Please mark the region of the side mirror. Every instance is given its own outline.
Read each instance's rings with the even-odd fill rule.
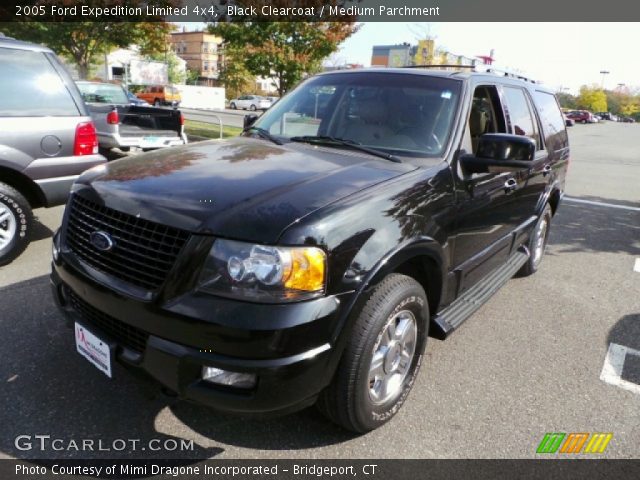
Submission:
[[[255,123],[258,118],[258,114],[248,114],[244,116],[243,121],[243,129],[246,129],[250,127]]]
[[[511,167],[515,169],[523,169],[531,167],[531,163],[535,157],[536,145],[531,138],[523,136],[507,134],[485,134],[480,137],[476,155],[466,155],[461,158],[461,162],[466,171],[473,173],[483,173],[488,172],[488,167]]]

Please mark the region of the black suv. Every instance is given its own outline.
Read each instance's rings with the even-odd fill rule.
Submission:
[[[225,141],[211,141],[121,160],[83,174],[73,188],[61,229],[54,237],[53,292],[61,308],[75,324],[77,350],[110,377],[113,361],[144,371],[178,395],[231,413],[289,412],[316,403],[331,420],[359,433],[381,426],[399,410],[416,379],[428,336],[445,338],[515,273],[533,274],[541,263],[552,217],[562,196],[570,153],[565,124],[554,93],[535,83],[503,75],[409,69],[371,69],[323,74],[306,80],[258,119],[248,115],[244,135]]]

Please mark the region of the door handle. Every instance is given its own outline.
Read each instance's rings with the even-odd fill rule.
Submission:
[[[514,178],[510,178],[505,182],[504,186],[505,192],[508,193],[515,190],[517,186],[517,182]]]
[[[545,176],[552,172],[550,171],[552,170],[551,165],[547,164],[543,167],[542,172],[544,177]]]

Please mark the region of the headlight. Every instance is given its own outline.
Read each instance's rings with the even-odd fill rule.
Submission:
[[[257,245],[225,240],[215,240],[199,279],[199,290],[218,295],[244,299],[260,302],[275,302],[303,300],[320,296],[325,293],[326,269],[326,254],[318,247],[278,247]]]

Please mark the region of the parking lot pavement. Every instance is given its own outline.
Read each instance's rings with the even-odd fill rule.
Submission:
[[[432,457],[531,458],[546,432],[613,432],[605,457],[638,457],[640,441],[640,394],[600,379],[610,343],[640,352],[640,272],[634,271],[635,260],[640,257],[640,157],[640,125],[602,123],[571,128],[572,156],[566,198],[553,222],[548,251],[537,275],[513,279],[446,341],[430,340],[420,376],[405,406],[389,424],[363,437],[349,434],[326,422],[313,408],[283,418],[260,420],[220,415],[206,408],[169,400],[117,368],[111,382],[75,352],[72,330],[63,327],[49,294],[48,279],[51,231],[58,227],[63,208],[37,211],[39,235],[20,259],[0,270],[2,352],[0,400],[0,457],[110,457],[233,458],[428,458]],[[46,434],[67,439],[100,438],[108,442],[120,438],[194,439],[194,452],[33,452],[16,450],[13,439],[20,434]],[[628,355],[620,375],[627,383],[640,378],[640,362]]]

